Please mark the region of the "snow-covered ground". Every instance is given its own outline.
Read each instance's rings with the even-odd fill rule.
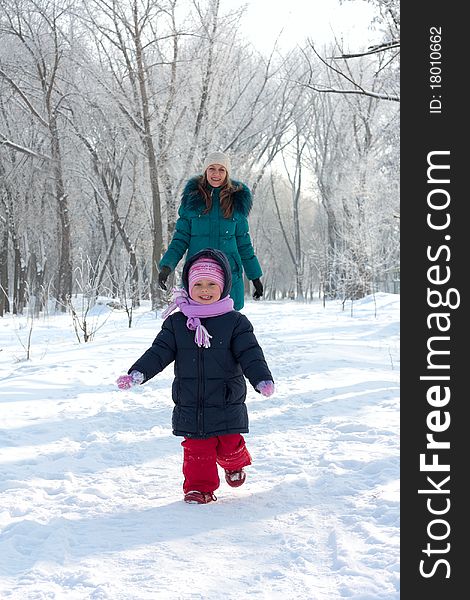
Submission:
[[[162,325],[146,305],[137,311],[129,330],[125,313],[102,306],[91,325],[101,327],[92,342],[78,344],[69,315],[42,317],[33,322],[9,316],[0,319],[0,595],[2,599],[127,600],[223,600],[228,599],[399,600],[399,295],[379,294],[346,306],[344,312],[339,302],[304,304],[293,302],[249,302],[243,310],[250,319],[276,381],[276,394],[266,399],[249,388],[250,433],[245,436],[253,460],[244,486],[233,490],[222,480],[217,503],[190,506],[182,501],[182,440],[170,433],[172,365],[146,385],[120,392],[114,382],[149,345]],[[27,336],[31,330],[31,360],[24,361]]]

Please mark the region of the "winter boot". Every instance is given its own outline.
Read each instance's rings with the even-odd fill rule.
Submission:
[[[184,500],[186,503],[201,504],[206,504],[217,500],[216,496],[211,492],[203,492],[192,490],[187,492],[184,496]]]
[[[243,468],[236,470],[229,470],[225,469],[225,479],[229,486],[233,487],[237,487],[242,486],[246,479],[246,474]]]

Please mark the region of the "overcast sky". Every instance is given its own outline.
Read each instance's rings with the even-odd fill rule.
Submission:
[[[378,34],[370,30],[369,26],[374,14],[373,6],[364,0],[346,1],[342,5],[336,0],[225,0],[223,6],[226,8],[246,5],[247,9],[243,23],[246,37],[262,51],[267,52],[271,49],[274,41],[284,27],[280,42],[282,49],[292,47],[309,36],[318,47],[336,38],[343,40],[344,48],[351,50],[366,46],[377,39]]]

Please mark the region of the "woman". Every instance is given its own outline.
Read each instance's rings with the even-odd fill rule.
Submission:
[[[203,174],[189,179],[184,189],[174,233],[168,248],[159,264],[159,286],[166,290],[166,280],[186,252],[186,261],[197,252],[208,247],[219,249],[225,253],[229,261],[232,275],[232,284],[230,295],[234,302],[235,311],[241,309],[244,304],[244,294],[243,271],[245,271],[247,278],[252,281],[255,289],[253,298],[257,300],[263,295],[263,287],[260,279],[262,271],[252,245],[249,233],[248,216],[252,206],[251,192],[245,184],[230,179],[230,162],[228,156],[221,152],[215,152],[208,155],[204,162]]]

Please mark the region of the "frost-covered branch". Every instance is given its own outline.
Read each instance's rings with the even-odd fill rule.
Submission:
[[[398,95],[379,92],[364,88],[351,77],[349,76],[340,69],[327,62],[316,50],[313,43],[309,40],[309,45],[316,57],[330,70],[334,72],[342,78],[349,82],[352,86],[352,88],[338,88],[331,86],[326,86],[319,84],[312,83],[312,71],[311,67],[308,82],[303,82],[297,81],[298,84],[318,92],[325,93],[350,94],[354,94],[367,96],[382,100],[398,102],[400,101],[400,97]],[[308,57],[307,60],[310,64]]]
[[[52,161],[53,159],[49,156],[38,152],[26,147],[13,142],[7,138],[4,134],[0,133],[0,146],[5,146],[12,149],[17,152],[23,153],[29,156],[43,160]]]

